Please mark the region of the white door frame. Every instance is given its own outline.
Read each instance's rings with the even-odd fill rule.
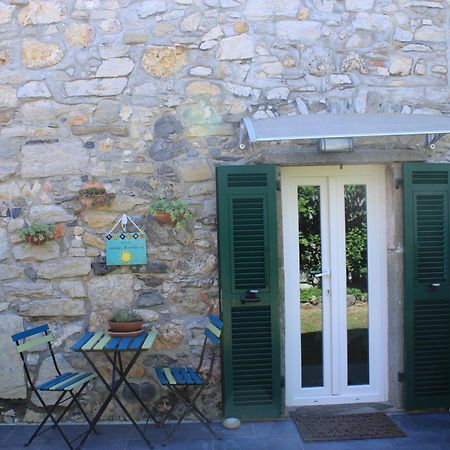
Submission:
[[[286,406],[293,406],[387,401],[387,273],[385,195],[385,167],[378,165],[352,166],[307,166],[281,168],[281,177],[285,290],[285,356]],[[345,224],[343,218],[344,203],[343,188],[344,184],[365,184],[367,188],[367,216],[369,283],[369,339],[370,357],[369,374],[370,384],[363,386],[347,386],[346,377],[347,361],[331,351],[331,339],[324,338],[324,387],[301,388],[301,360],[299,263],[297,190],[299,185],[321,185],[321,206],[329,204],[329,208],[321,207],[322,246],[329,248],[332,235],[333,251],[329,253],[330,261],[324,260],[322,271],[332,268],[333,272],[329,280],[324,280],[325,286],[328,282],[334,299],[339,292],[345,296],[345,267],[336,263],[345,253]],[[339,330],[331,329],[340,320],[346,320],[345,306],[339,305],[325,294],[323,298],[324,315],[323,326],[329,329],[334,343],[346,349],[347,345],[346,329],[340,326]],[[332,321],[331,317],[341,317]]]

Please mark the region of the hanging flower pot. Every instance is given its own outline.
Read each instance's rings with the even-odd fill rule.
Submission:
[[[174,225],[178,228],[183,228],[187,225],[188,219],[192,218],[192,213],[190,212],[186,203],[179,199],[170,200],[160,199],[150,205],[150,212],[158,222],[166,224]]]
[[[51,224],[45,224],[33,223],[22,230],[18,231],[17,235],[23,240],[28,243],[32,245],[43,245],[46,241],[52,240],[56,238],[55,233],[55,225]]]
[[[153,216],[155,219],[156,220],[161,223],[171,225],[175,225],[175,223],[171,218],[170,214],[166,212],[162,211],[156,211]]]
[[[97,206],[102,206],[109,205],[111,201],[115,196],[115,194],[106,192],[106,190],[102,184],[93,180],[90,180],[85,183],[79,191],[79,200],[83,207],[87,209]]]

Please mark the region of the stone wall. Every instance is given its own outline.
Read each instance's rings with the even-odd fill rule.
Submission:
[[[155,352],[143,356],[131,376],[142,395],[162,409],[166,399],[154,383],[152,365],[190,359],[198,353],[203,316],[218,307],[217,257],[214,165],[256,161],[251,149],[240,150],[237,145],[237,122],[245,115],[261,118],[293,113],[360,112],[440,113],[448,111],[448,4],[446,0],[144,0],[0,0],[0,303],[1,315],[0,397],[3,420],[35,420],[42,413],[25,385],[22,370],[9,338],[11,333],[47,320],[55,332],[59,358],[63,367],[84,368],[84,361],[67,350],[83,329],[104,326],[109,310],[130,305],[144,315],[146,323],[160,330]],[[103,276],[94,274],[90,264],[104,252],[103,235],[123,211],[131,215],[147,232],[149,261],[146,267],[118,268]],[[148,202],[160,198],[180,197],[187,201],[195,216],[185,231],[158,224],[148,215]],[[17,236],[17,231],[32,221],[64,224],[63,237],[42,247],[26,247]],[[83,211],[76,195],[86,179],[94,177],[117,195],[110,206]],[[39,380],[49,371],[49,360],[37,351],[29,359]],[[220,415],[220,388],[218,384],[202,399],[215,414]],[[99,384],[87,393],[91,409],[104,395]],[[108,418],[121,417],[117,410],[110,409]],[[439,158],[446,158],[446,148],[438,147]]]

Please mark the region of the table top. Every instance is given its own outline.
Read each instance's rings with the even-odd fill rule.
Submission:
[[[149,332],[145,330],[142,333],[135,337],[112,337],[107,332],[101,331],[95,332],[87,331],[71,348],[71,350],[80,352],[103,351],[103,352],[108,351],[113,352],[147,350],[151,349],[155,340],[158,331],[155,329]]]

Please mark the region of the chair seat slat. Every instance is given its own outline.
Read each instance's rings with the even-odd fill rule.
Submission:
[[[40,333],[42,333],[48,330],[49,328],[48,324],[44,324],[39,326],[29,329],[23,331],[12,335],[11,337],[14,342],[16,342],[27,337]]]
[[[129,347],[130,350],[135,350],[139,349],[146,338],[148,333],[144,331],[143,333],[136,337]]]
[[[68,373],[61,374],[46,382],[36,386],[37,389],[42,390],[49,390],[50,387],[70,378],[77,374],[76,372],[66,372]]]
[[[38,346],[52,341],[54,337],[50,334],[49,334],[28,341],[24,343],[17,346],[16,349],[18,353],[24,352],[25,351],[30,350]]]
[[[178,384],[177,383],[171,372],[172,371],[168,368],[163,368],[164,375],[165,375],[169,383],[169,384],[174,385]]]
[[[220,343],[220,339],[216,336],[207,328],[206,328],[204,332],[205,336],[207,336],[211,341],[214,345],[216,345]]]
[[[74,389],[81,385],[82,385],[95,378],[96,378],[96,374],[92,373],[86,373],[84,377],[79,379],[79,380],[74,382],[68,386],[65,386],[64,389],[65,391],[69,391]]]
[[[147,350],[152,348],[154,342],[157,335],[157,330],[155,329],[153,329],[148,335],[141,347],[143,350]]]
[[[193,368],[187,368],[188,373],[189,373],[192,378],[194,382],[194,383],[199,385],[203,384],[203,382],[201,378],[199,376],[195,371]]]
[[[173,368],[172,367],[171,372],[175,379],[177,383],[178,384],[183,385],[187,384],[187,383],[185,379],[180,372],[180,369],[178,368]]]
[[[53,386],[48,390],[52,391],[57,390],[57,391],[70,390],[70,386],[74,385],[78,385],[80,381],[82,381],[87,378],[93,374],[90,372],[85,372],[81,373],[77,373],[72,377],[57,384]]]
[[[103,337],[104,333],[100,331],[95,333],[81,348],[82,351],[87,351],[92,350],[92,349],[97,342]]]
[[[187,370],[184,368],[180,368],[180,371],[186,381],[187,384],[191,385],[195,384]]]
[[[60,391],[64,390],[64,386],[69,385],[74,382],[80,377],[80,373],[78,372],[71,377],[70,377],[51,386],[48,390],[53,391]]]
[[[111,336],[105,334],[94,346],[93,349],[95,351],[99,351],[103,350],[106,344],[111,340]]]
[[[156,373],[159,380],[162,385],[166,385],[169,384],[169,383],[164,373],[161,368],[155,368]]]
[[[81,337],[79,341],[78,341],[73,345],[72,345],[70,349],[74,351],[76,351],[80,350],[83,345],[87,342],[88,342],[90,338],[94,335],[94,333],[88,331]]]

